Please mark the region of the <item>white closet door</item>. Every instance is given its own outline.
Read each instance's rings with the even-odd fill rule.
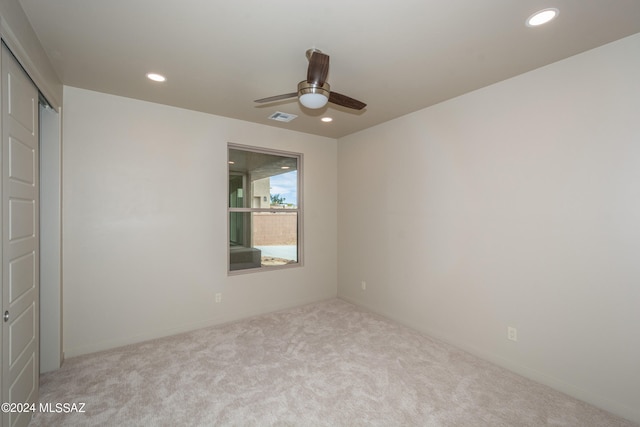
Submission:
[[[2,97],[1,204],[2,232],[2,378],[1,382],[2,402],[38,405],[39,343],[39,247],[38,124],[38,90],[3,44],[1,62],[2,84],[1,93]],[[32,412],[2,413],[2,426],[26,426],[31,418]]]

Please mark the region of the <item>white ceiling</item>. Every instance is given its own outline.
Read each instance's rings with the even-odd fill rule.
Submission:
[[[337,138],[636,33],[640,32],[640,0],[324,0],[320,1],[294,0],[164,0],[19,0],[59,76],[66,85],[155,102],[320,135]],[[297,82],[306,79],[307,60],[304,52],[313,46],[330,55],[329,83],[334,90],[369,104],[361,113],[328,104],[323,110],[304,110],[295,98],[270,104],[254,104],[255,99],[296,91]],[[524,20],[535,11],[550,7],[559,8],[559,17],[545,27],[528,28]],[[274,122],[266,117],[277,111],[299,115],[290,123]],[[147,80],[145,76],[150,71],[165,74],[168,80],[161,85]],[[322,123],[319,118],[328,115],[335,119],[331,124]]]

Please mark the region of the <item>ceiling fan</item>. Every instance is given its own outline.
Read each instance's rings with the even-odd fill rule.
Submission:
[[[324,107],[328,102],[348,108],[358,110],[362,110],[366,105],[365,103],[336,92],[330,90],[330,86],[326,81],[329,70],[329,56],[316,49],[310,49],[306,51],[306,56],[309,62],[307,73],[307,79],[300,82],[296,92],[259,99],[254,101],[258,103],[266,103],[295,97],[297,96],[300,103],[304,106],[311,109],[318,109]]]

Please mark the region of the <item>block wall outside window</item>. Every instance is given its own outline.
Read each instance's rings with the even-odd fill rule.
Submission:
[[[297,241],[297,213],[293,212],[289,213],[276,213],[278,214],[260,212],[255,214],[253,218],[254,245],[258,246],[271,245],[295,245]]]

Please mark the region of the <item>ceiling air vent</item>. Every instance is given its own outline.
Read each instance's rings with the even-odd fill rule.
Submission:
[[[282,122],[289,122],[298,117],[297,115],[280,112],[276,112],[270,116],[269,115],[269,119],[270,119]]]

